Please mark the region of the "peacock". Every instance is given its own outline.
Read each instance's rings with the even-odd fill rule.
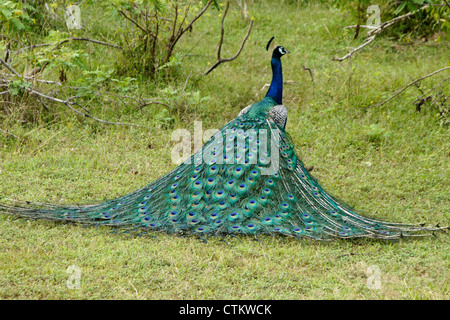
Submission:
[[[312,175],[310,171],[297,156],[292,139],[286,131],[287,109],[283,104],[283,78],[281,58],[289,52],[282,46],[277,46],[273,49],[271,58],[272,80],[266,95],[262,100],[248,106],[210,138],[201,148],[180,165],[155,181],[127,195],[95,205],[65,206],[46,204],[0,204],[0,212],[35,219],[46,219],[98,226],[109,226],[126,230],[138,230],[142,233],[162,232],[178,235],[194,235],[202,239],[212,236],[278,235],[323,240],[364,237],[380,239],[392,239],[407,236],[427,235],[447,228],[386,222],[370,218],[357,213],[349,206],[326,191]],[[268,50],[273,37],[266,46]]]

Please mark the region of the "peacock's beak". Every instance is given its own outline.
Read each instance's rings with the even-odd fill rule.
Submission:
[[[290,51],[289,51],[286,49],[285,48],[286,53],[290,53]]]

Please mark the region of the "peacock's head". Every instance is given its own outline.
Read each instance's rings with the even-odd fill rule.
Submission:
[[[284,55],[291,52],[281,46],[277,46],[273,51],[272,58],[280,58]]]
[[[291,52],[281,46],[276,46],[272,54],[272,58],[280,58],[284,55]],[[268,42],[266,46],[266,50],[268,51],[272,42],[274,39],[274,37],[271,37],[271,38]]]

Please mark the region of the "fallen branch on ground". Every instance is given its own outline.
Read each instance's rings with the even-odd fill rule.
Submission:
[[[347,59],[353,55],[353,54],[369,44],[375,40],[376,35],[373,35],[365,39],[365,41],[359,46],[355,48],[351,51],[341,58],[334,58],[331,60],[338,61],[343,61]]]
[[[450,69],[450,67],[446,67],[441,69],[440,69],[424,76],[415,80],[411,82],[407,85],[406,86],[399,90],[389,98],[379,103],[372,106],[373,107],[377,107],[383,105],[391,100],[400,94],[404,91],[411,86],[424,79],[434,75],[440,72]]]
[[[417,104],[415,103],[417,102],[421,99],[425,99],[424,96],[428,94],[435,89],[450,79],[450,76],[446,78],[440,82],[432,88],[427,91],[427,92],[422,94],[420,97],[416,98],[413,102],[413,104]],[[428,98],[430,97],[425,97]]]

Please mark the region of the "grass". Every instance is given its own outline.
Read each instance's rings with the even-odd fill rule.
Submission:
[[[445,275],[448,268],[448,251],[444,240],[385,243],[369,241],[322,243],[281,239],[265,239],[260,243],[245,238],[242,242],[230,239],[228,243],[216,241],[204,244],[194,239],[184,239],[161,235],[156,240],[108,234],[100,230],[48,223],[29,223],[18,220],[8,219],[8,234],[2,233],[2,267],[1,290],[2,298],[27,299],[266,299],[446,299],[448,291],[448,279]],[[80,289],[67,289],[66,282],[69,276],[66,268],[76,264],[81,270]],[[379,266],[381,288],[372,290],[367,287],[370,275],[367,269],[372,266]]]
[[[254,29],[244,50],[237,60],[220,66],[204,79],[200,75],[214,59],[214,42],[218,40],[219,24],[216,11],[201,19],[190,36],[182,40],[180,50],[187,52],[178,76],[165,82],[142,84],[153,96],[164,97],[179,107],[168,111],[173,122],[156,122],[160,107],[124,111],[123,106],[101,102],[92,107],[96,115],[106,119],[140,124],[146,127],[106,126],[78,117],[64,109],[53,109],[54,122],[41,120],[33,124],[20,124],[4,116],[0,127],[22,138],[0,135],[0,194],[3,198],[64,203],[88,203],[121,196],[147,184],[175,167],[170,158],[172,148],[171,133],[177,128],[193,129],[193,120],[203,120],[203,129],[219,128],[235,116],[242,108],[265,95],[261,88],[270,81],[270,68],[264,46],[271,35],[292,53],[283,59],[285,79],[294,81],[285,87],[284,102],[289,110],[287,129],[298,147],[298,152],[305,164],[315,166],[313,174],[326,189],[364,213],[391,221],[437,223],[448,225],[450,204],[449,171],[449,127],[441,126],[436,111],[426,107],[419,114],[411,103],[421,93],[413,87],[382,107],[373,106],[414,79],[448,65],[449,38],[439,42],[398,44],[395,40],[381,37],[360,53],[349,63],[332,62],[331,58],[346,52],[346,46],[356,46],[362,39],[353,40],[342,31],[343,27],[354,23],[349,15],[324,5],[296,3],[282,5],[274,15],[269,2],[255,2],[249,6],[250,14],[256,18]],[[158,235],[157,239],[112,234],[105,229],[94,229],[50,222],[33,222],[2,215],[0,219],[0,298],[5,299],[449,299],[449,239],[447,235],[414,240],[390,242],[361,240],[329,242],[299,241],[280,238],[263,238],[261,243],[247,239],[229,239],[227,243],[214,240],[204,244],[195,239]],[[222,56],[233,55],[246,31],[246,26],[235,4],[226,20],[226,39]],[[178,101],[163,91],[165,87],[181,90],[192,72],[185,91],[209,99],[198,104],[188,99]],[[88,62],[90,67],[113,61],[118,53],[99,47]],[[68,289],[66,282],[70,275],[66,271],[70,265],[77,265],[81,271],[81,289]],[[379,266],[381,289],[368,289],[371,266]],[[440,75],[421,82],[424,90],[437,84],[446,75]],[[314,83],[302,68],[304,64],[314,70]],[[448,92],[448,84],[441,89]]]

